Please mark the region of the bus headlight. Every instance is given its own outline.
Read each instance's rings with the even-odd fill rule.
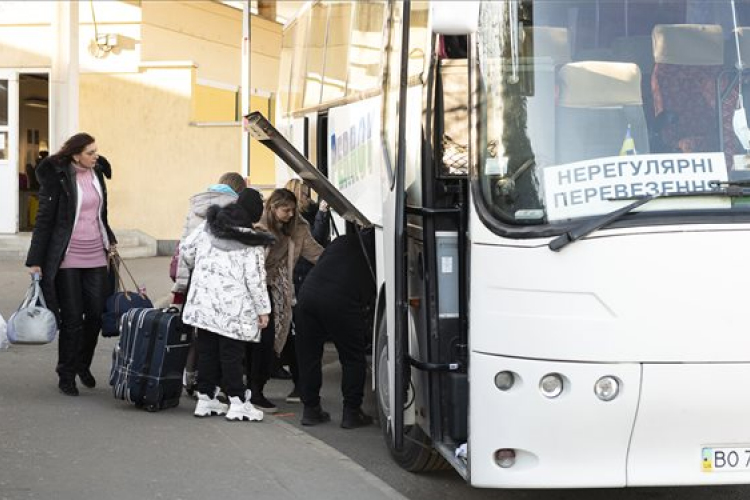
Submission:
[[[506,391],[510,390],[513,386],[515,382],[515,378],[513,373],[509,371],[501,371],[495,375],[494,381],[497,388],[502,391]]]
[[[612,376],[604,376],[595,382],[594,391],[599,399],[606,402],[611,401],[618,396],[620,388],[620,383],[618,379]]]
[[[563,391],[564,385],[562,375],[555,373],[551,373],[542,377],[539,386],[540,392],[546,397],[551,399],[559,396]]]

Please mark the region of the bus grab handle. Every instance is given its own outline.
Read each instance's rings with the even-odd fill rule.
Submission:
[[[408,355],[406,357],[410,365],[420,370],[430,372],[452,372],[459,371],[461,367],[460,363],[455,362],[451,363],[431,363],[423,362],[412,357]]]

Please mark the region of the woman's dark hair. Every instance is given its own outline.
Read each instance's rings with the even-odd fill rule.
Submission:
[[[74,155],[81,154],[86,147],[95,142],[95,138],[87,133],[79,133],[68,138],[62,146],[53,156],[55,160],[67,162],[72,161]]]

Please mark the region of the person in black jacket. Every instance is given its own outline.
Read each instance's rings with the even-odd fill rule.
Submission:
[[[79,394],[75,380],[76,374],[86,387],[95,388],[96,382],[90,368],[100,329],[108,282],[107,254],[115,251],[116,239],[108,223],[105,177],[111,178],[111,168],[105,157],[99,156],[94,137],[85,133],[79,133],[69,138],[57,153],[44,159],[37,168],[36,175],[40,185],[40,205],[26,262],[30,274],[40,274],[42,290],[48,306],[57,315],[59,327],[57,374],[61,393],[74,397]]]
[[[342,377],[343,409],[341,427],[348,429],[369,425],[373,420],[361,410],[366,375],[365,340],[367,332],[369,306],[374,298],[376,290],[374,274],[374,235],[372,230],[365,230],[359,234],[351,233],[338,237],[331,242],[307,276],[300,291],[295,312],[296,338],[296,350],[299,368],[299,387],[304,408],[301,423],[305,425],[316,425],[330,420],[330,414],[322,409],[319,395],[322,382],[321,368],[324,342],[328,338],[332,339],[336,347],[342,367]]]

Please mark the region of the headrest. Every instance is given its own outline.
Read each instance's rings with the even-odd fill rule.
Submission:
[[[568,36],[568,30],[564,28],[544,26],[536,26],[531,30],[534,40],[534,58],[549,58],[555,65],[567,63],[571,61],[571,57]],[[529,33],[529,28],[526,28],[526,33]]]
[[[724,45],[722,29],[720,25],[681,24],[683,25],[658,25],[653,28],[652,37],[654,59],[656,63],[703,66],[723,65],[724,61],[723,51]]]
[[[637,65],[632,63],[607,62],[599,61],[583,61],[564,65],[559,72],[559,105],[567,107],[580,107],[593,108],[616,107],[628,105],[642,105],[641,86],[641,72]]]
[[[743,67],[746,69],[750,68],[750,27],[743,27],[737,29],[738,37],[739,38],[740,52],[742,59]]]

